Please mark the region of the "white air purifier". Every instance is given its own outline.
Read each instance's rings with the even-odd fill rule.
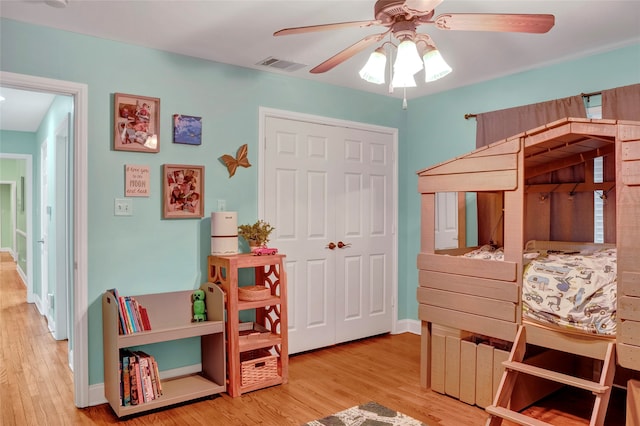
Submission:
[[[220,212],[211,212],[211,254],[215,255],[226,254],[234,254],[238,253],[238,237],[237,212],[225,211]]]

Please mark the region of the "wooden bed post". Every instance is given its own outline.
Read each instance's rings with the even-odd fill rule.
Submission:
[[[523,272],[523,259],[522,254],[525,242],[524,239],[524,230],[525,220],[524,216],[525,198],[525,194],[524,173],[518,173],[516,189],[509,191],[504,191],[504,248],[505,260],[513,262],[517,264],[516,277],[516,283],[518,287],[518,293],[521,293]],[[524,138],[520,138],[520,143],[522,147],[517,155],[518,170],[524,170]],[[522,308],[522,303],[519,299],[516,312],[521,312]],[[517,325],[522,323],[521,315],[517,315],[516,321]]]
[[[435,233],[431,232],[425,232],[424,230],[433,230],[433,225],[435,222],[435,193],[427,193],[421,195],[421,243],[420,252],[433,254],[435,251]],[[431,323],[423,320],[421,323],[421,349],[420,372],[420,382],[422,387],[426,388],[430,388],[431,384],[431,370],[430,366],[431,356]]]

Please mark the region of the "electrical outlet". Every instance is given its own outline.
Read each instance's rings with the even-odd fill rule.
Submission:
[[[119,216],[131,216],[133,212],[132,211],[132,199],[120,199],[116,198],[114,204],[114,215]]]
[[[225,211],[226,209],[226,201],[221,199],[217,200],[217,210],[220,211]]]

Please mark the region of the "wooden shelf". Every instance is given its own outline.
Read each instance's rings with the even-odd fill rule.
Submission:
[[[266,299],[255,301],[247,301],[239,300],[237,305],[239,311],[259,308],[263,308],[267,306],[273,306],[281,304],[281,298],[278,296],[271,296]]]
[[[179,327],[156,330],[146,331],[125,335],[120,335],[118,341],[118,348],[124,348],[161,342],[170,340],[174,340],[205,335],[209,334],[218,333],[224,330],[224,321],[205,321],[207,322],[195,323],[187,327]]]
[[[287,298],[286,274],[283,263],[285,256],[281,254],[264,256],[256,256],[249,254],[238,254],[225,256],[208,256],[208,277],[210,286],[218,286],[225,291],[227,350],[228,372],[228,392],[230,396],[237,397],[244,393],[288,382]],[[277,366],[278,377],[262,380],[258,383],[242,386],[240,353],[261,349],[269,349],[278,347]],[[270,289],[271,296],[263,300],[253,301],[243,301],[238,299],[238,269],[249,268],[254,269],[255,285],[264,285]],[[239,311],[255,310],[256,323],[272,331],[249,339],[239,338]]]
[[[160,398],[141,404],[129,406],[119,406],[116,412],[118,417],[122,417],[172,405],[209,396],[226,391],[224,384],[218,384],[211,381],[198,374],[194,374],[177,378],[162,380],[163,390],[163,394]]]
[[[277,334],[271,333],[264,336],[260,336],[259,338],[249,339],[248,340],[242,339],[238,340],[239,352],[244,352],[257,349],[266,348],[274,346],[281,345],[282,341],[281,336]]]
[[[152,330],[123,335],[118,334],[119,324],[118,302],[112,292],[105,292],[102,299],[103,319],[104,386],[106,398],[117,416],[122,417],[176,404],[212,395],[226,391],[226,361],[225,344],[224,295],[220,288],[203,285],[206,296],[207,322],[191,322],[192,314],[192,290],[175,292],[134,296],[138,303],[147,309]],[[156,399],[136,405],[122,406],[120,399],[120,349],[137,346],[182,339],[192,337],[201,337],[202,371],[198,374],[162,379],[163,394]]]

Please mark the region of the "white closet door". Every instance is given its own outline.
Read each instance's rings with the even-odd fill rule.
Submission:
[[[392,230],[393,216],[393,184],[392,137],[387,134],[272,117],[265,119],[264,188],[265,218],[277,227],[271,244],[287,255],[286,268],[288,276],[289,353],[304,351],[385,332],[391,331],[393,299],[392,280],[394,236]],[[332,243],[336,245],[332,250],[328,246]]]

